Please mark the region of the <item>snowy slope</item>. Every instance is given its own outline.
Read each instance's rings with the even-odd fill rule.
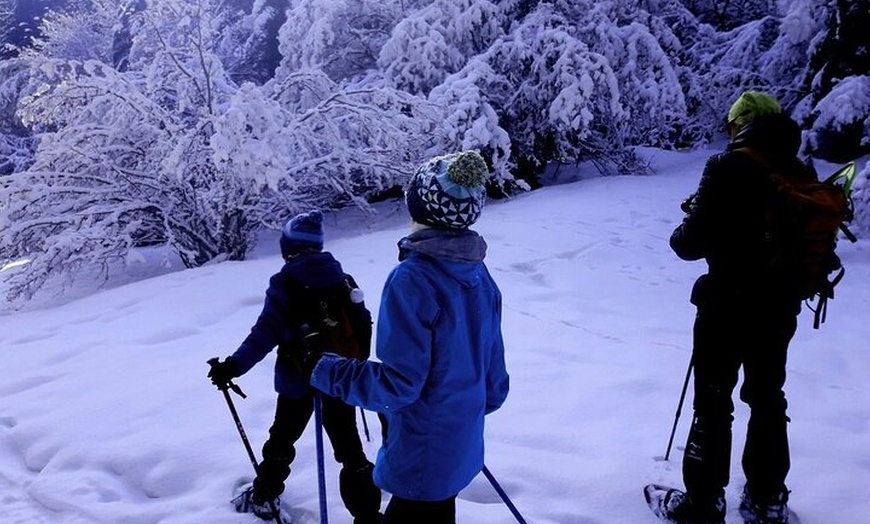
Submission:
[[[669,250],[666,240],[680,218],[679,201],[693,190],[709,150],[692,153],[649,152],[657,175],[592,178],[545,188],[504,202],[490,202],[476,228],[489,242],[488,264],[504,295],[504,329],[513,388],[504,408],[487,418],[487,465],[530,524],[638,524],[655,522],[642,501],[641,487],[649,481],[680,485],[679,460],[691,414],[684,410],[670,462],[662,462],[690,352],[693,310],[688,291],[704,264],[680,262]],[[152,278],[88,296],[66,305],[0,316],[0,522],[7,524],[200,524],[253,523],[257,519],[233,512],[227,500],[233,483],[252,470],[223,399],[206,378],[206,359],[233,351],[258,315],[268,277],[281,266],[277,248],[267,244],[248,262],[229,262]],[[870,337],[870,242],[840,243],[847,270],[822,329],[814,331],[806,311],[790,353],[788,391],[793,466],[789,481],[793,507],[807,524],[859,524],[870,514],[870,359],[867,354]],[[375,313],[383,280],[396,261],[395,242],[408,231],[399,203],[383,208],[378,227],[360,227],[356,218],[329,217],[326,245],[359,280]],[[235,401],[257,453],[272,417],[271,357],[238,381],[249,397]],[[302,439],[285,498],[297,523],[319,522],[313,428]],[[514,519],[482,474],[459,496],[458,520],[464,524],[508,524]],[[743,479],[738,465],[747,411],[738,404],[728,524],[737,524],[736,503]],[[337,469],[327,450],[327,482],[331,523],[350,523],[337,493]],[[367,414],[374,441],[365,445],[372,459],[377,449],[377,420]]]

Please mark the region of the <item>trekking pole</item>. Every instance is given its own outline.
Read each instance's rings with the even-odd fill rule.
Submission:
[[[365,437],[366,437],[367,442],[371,442],[371,439],[369,430],[365,414],[365,410],[361,407],[359,409],[363,425]]]
[[[317,463],[319,508],[320,514],[320,524],[328,524],[328,517],[326,493],[323,436],[323,427],[322,396],[319,391],[312,389],[314,391],[313,398],[313,408],[315,420],[316,457]],[[304,360],[312,356],[321,352],[316,351],[313,343],[319,336],[319,332],[312,329],[309,324],[304,323],[299,326],[299,330],[305,354]]]
[[[668,461],[674,438],[682,408],[685,398],[691,374],[693,369],[694,359],[694,354],[690,359],[690,360],[686,374],[685,379],[675,415],[675,418],[664,458],[665,461]]]
[[[487,467],[484,464],[482,471],[513,515],[520,524],[527,524],[522,516],[509,498],[506,493],[498,483]]]
[[[244,429],[237,411],[228,390],[231,390],[244,399],[246,397],[241,388],[230,380],[226,384],[217,387],[223,394],[236,426],[242,441],[245,447],[251,463],[256,474],[258,474],[258,466],[256,458],[249,440]],[[275,515],[274,521],[278,524],[283,524],[280,514],[274,500],[269,500],[270,509]],[[219,362],[219,358],[212,358],[206,362],[213,367]]]
[[[325,480],[323,439],[322,430],[322,397],[320,393],[316,392],[313,398],[316,430],[315,434],[316,438],[317,463],[318,473],[318,488],[320,511],[320,520],[321,524],[328,524],[328,517]]]

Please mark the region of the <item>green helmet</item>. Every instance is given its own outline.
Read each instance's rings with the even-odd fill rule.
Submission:
[[[741,127],[748,124],[761,115],[782,113],[782,109],[777,99],[773,96],[767,93],[756,91],[746,91],[738,97],[729,110],[727,120],[728,124],[735,124]]]

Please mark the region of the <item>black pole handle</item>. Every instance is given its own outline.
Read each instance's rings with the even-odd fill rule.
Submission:
[[[240,387],[231,380],[229,380],[224,386],[218,385],[218,390],[225,391],[229,388],[243,399],[247,398],[246,394],[242,390]],[[207,362],[212,368],[219,363],[219,357],[215,357],[208,360]]]

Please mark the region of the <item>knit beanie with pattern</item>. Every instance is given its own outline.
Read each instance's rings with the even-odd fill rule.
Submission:
[[[488,169],[484,160],[477,151],[469,150],[462,152],[435,157],[420,166],[412,177],[406,192],[406,203],[411,218],[419,224],[456,230],[467,229],[479,218],[485,201],[485,185],[488,174]]]

